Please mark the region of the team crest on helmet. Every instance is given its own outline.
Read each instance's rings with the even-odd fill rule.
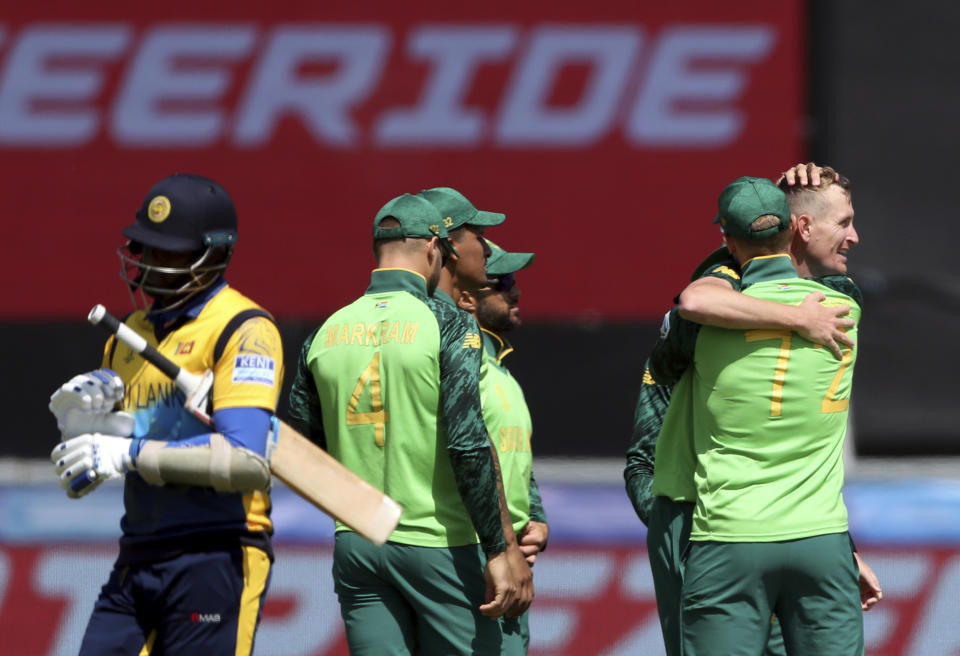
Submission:
[[[168,198],[161,195],[152,199],[148,206],[148,215],[151,221],[157,223],[161,223],[167,219],[171,211],[171,204]]]
[[[448,228],[452,226],[454,222],[452,218],[448,216],[443,219],[444,226]]]

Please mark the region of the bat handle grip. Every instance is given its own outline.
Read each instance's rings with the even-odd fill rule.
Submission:
[[[159,352],[140,335],[109,313],[103,305],[99,304],[94,306],[88,315],[88,320],[91,324],[99,326],[115,336],[121,342],[127,345],[146,360],[158,368],[167,376],[183,386],[182,388],[189,392],[195,388],[199,381],[197,377],[187,372],[182,372],[180,367]]]
[[[102,304],[97,304],[91,310],[88,315],[88,321],[94,325],[100,325],[106,329],[109,333],[116,334],[120,329],[120,324],[119,320],[108,312]]]

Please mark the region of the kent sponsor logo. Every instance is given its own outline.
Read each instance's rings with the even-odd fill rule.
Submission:
[[[237,355],[235,367],[247,368],[274,369],[274,359],[265,356],[252,354]]]
[[[276,364],[274,359],[266,356],[254,354],[240,354],[235,357],[232,381],[236,383],[256,383],[270,386],[274,385]]]
[[[102,138],[121,148],[206,148],[223,145],[246,150],[269,146],[283,122],[296,121],[317,146],[351,150],[419,147],[520,149],[589,148],[613,135],[635,148],[724,148],[744,135],[751,115],[743,99],[754,75],[775,53],[780,35],[774,22],[667,23],[655,29],[638,22],[559,24],[425,23],[404,31],[384,23],[230,23],[35,22],[13,29],[0,23],[0,46],[5,52],[0,69],[0,147],[34,148],[79,147]],[[497,70],[499,84],[492,93],[479,83],[490,69]],[[385,83],[397,75],[410,79],[416,92]]]

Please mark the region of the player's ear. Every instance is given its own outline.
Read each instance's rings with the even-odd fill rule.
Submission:
[[[795,214],[791,216],[791,220],[796,222],[796,232],[804,242],[810,241],[812,217],[806,214],[795,215]]]
[[[734,239],[730,238],[728,235],[724,234],[723,236],[724,242],[727,248],[731,255],[734,255],[737,251],[737,245]]]
[[[469,292],[461,289],[459,297],[457,300],[457,304],[459,308],[471,314],[475,312],[477,308],[477,299]]]
[[[442,258],[441,250],[438,238],[434,236],[424,242],[424,246],[428,261],[432,268],[436,258]]]

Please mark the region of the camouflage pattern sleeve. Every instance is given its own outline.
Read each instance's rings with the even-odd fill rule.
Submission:
[[[835,275],[818,278],[814,278],[813,280],[827,287],[851,297],[863,309],[863,297],[862,292],[852,279],[844,275]]]
[[[470,315],[448,304],[428,298],[428,304],[436,315],[440,329],[440,384],[442,420],[446,428],[448,442],[447,447],[458,489],[486,554],[491,555],[505,551],[507,547],[501,520],[498,480],[499,476],[488,433],[483,419],[479,387],[479,374],[482,355],[482,342],[478,326]]]
[[[549,523],[543,506],[538,486],[532,471],[531,472],[529,488],[530,515],[529,520],[547,524]]]
[[[627,494],[638,516],[644,524],[648,524],[650,511],[654,497],[651,490],[654,472],[654,457],[657,439],[670,401],[672,385],[659,385],[651,375],[648,361],[645,365],[643,379],[635,408],[633,432],[628,450],[624,475]]]
[[[311,333],[302,346],[299,355],[295,374],[290,393],[288,407],[288,421],[293,428],[321,447],[325,449],[326,444],[322,421],[322,412],[316,387],[315,381],[307,363],[307,357],[315,337],[319,331],[319,327]]]
[[[650,373],[658,383],[671,385],[677,382],[692,361],[696,343],[700,328],[699,324],[683,319],[679,314],[678,309],[674,306],[664,317],[661,327],[660,336],[648,360],[648,368]]]

